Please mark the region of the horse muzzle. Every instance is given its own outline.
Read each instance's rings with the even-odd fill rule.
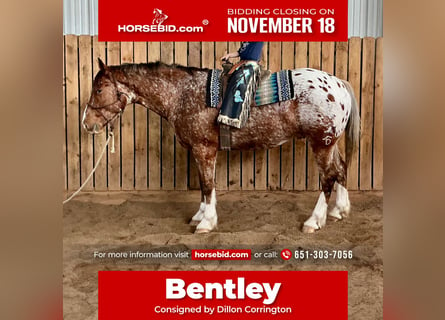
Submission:
[[[100,125],[96,123],[90,126],[83,122],[82,124],[84,129],[90,134],[96,134],[101,133],[102,129]]]

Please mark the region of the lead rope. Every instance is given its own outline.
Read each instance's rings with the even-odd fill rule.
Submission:
[[[73,198],[81,191],[91,178],[97,167],[103,156],[110,141],[111,139],[110,153],[115,153],[114,135],[112,131],[111,133],[110,131],[109,136],[103,149],[93,169],[85,181],[76,192],[73,193],[70,197],[63,201],[63,205],[64,204],[68,202]]]

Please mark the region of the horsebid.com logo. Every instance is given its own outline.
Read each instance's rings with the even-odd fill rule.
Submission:
[[[151,24],[139,25],[134,25],[130,24],[126,25],[118,25],[118,32],[131,33],[141,32],[142,33],[164,33],[171,32],[194,33],[204,32],[204,27],[202,26],[188,26],[164,25],[164,21],[168,19],[168,15],[164,13],[161,9],[155,8],[153,11],[153,18]],[[204,25],[208,25],[208,20],[203,20],[202,23]]]

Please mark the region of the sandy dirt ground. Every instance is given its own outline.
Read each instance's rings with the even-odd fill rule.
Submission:
[[[217,192],[218,229],[210,234],[193,234],[194,228],[187,223],[199,207],[200,193],[196,191],[186,192],[143,192],[83,193],[64,206],[63,214],[64,228],[64,272],[63,276],[64,294],[64,320],[84,320],[97,319],[98,294],[97,285],[97,270],[347,270],[349,282],[349,319],[372,320],[383,319],[383,192],[349,192],[352,208],[350,217],[339,222],[328,221],[325,228],[313,234],[302,234],[301,226],[309,216],[318,198],[318,192],[269,192],[237,191]],[[253,252],[280,251],[285,248],[293,250],[352,250],[353,259],[302,260],[260,259],[253,261],[222,261],[196,262],[189,259],[104,259],[94,258],[94,252],[123,252],[134,251],[155,252],[159,251],[174,252],[200,248],[251,248]],[[330,201],[331,207],[335,198],[335,192]]]

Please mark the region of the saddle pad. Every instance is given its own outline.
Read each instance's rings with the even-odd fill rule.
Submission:
[[[294,93],[292,79],[290,70],[283,70],[272,74],[267,78],[262,81],[257,89],[255,97],[255,105],[260,106],[270,104],[283,101],[290,100],[294,98]]]
[[[262,81],[256,91],[255,100],[255,105],[260,106],[274,103],[294,99],[295,97],[294,92],[294,88],[291,75],[291,70],[283,70],[272,74],[267,78]],[[209,71],[207,83],[206,102],[208,107],[217,107],[221,97],[220,98],[221,81],[220,76],[222,71],[215,69]]]
[[[217,107],[218,104],[220,99],[221,87],[221,76],[222,70],[216,69],[211,69],[213,70],[209,70],[208,74],[206,92],[206,105],[212,107]]]

